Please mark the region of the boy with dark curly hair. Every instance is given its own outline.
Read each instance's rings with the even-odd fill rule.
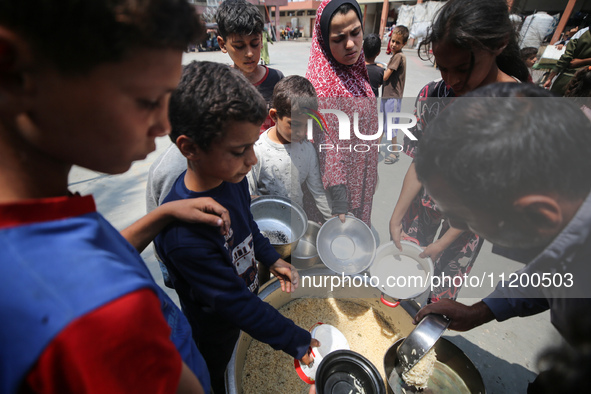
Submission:
[[[283,260],[259,230],[250,211],[250,195],[246,176],[257,161],[253,147],[259,136],[259,128],[267,113],[263,98],[241,73],[227,66],[209,62],[193,62],[185,67],[181,81],[170,102],[171,137],[187,161],[187,169],[177,178],[164,202],[203,197],[211,197],[229,211],[231,226],[228,233],[224,235],[206,225],[177,222],[167,227],[155,240],[156,249],[167,268],[183,309],[191,324],[194,338],[207,363],[215,392],[225,392],[224,373],[241,330],[278,350],[282,350],[307,364],[311,361],[308,352],[312,342],[310,333],[283,316],[274,308],[257,297],[259,282],[257,261],[263,264],[280,280],[283,291],[292,292],[298,285],[297,273],[290,264]]]

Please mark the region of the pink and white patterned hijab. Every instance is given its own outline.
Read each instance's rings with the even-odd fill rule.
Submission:
[[[312,40],[312,45],[306,74],[306,78],[311,81],[316,90],[318,97],[375,97],[371,88],[362,50],[356,63],[350,66],[338,63],[331,54],[328,41],[330,21],[337,8],[343,4],[348,3],[352,5],[356,11],[360,20],[363,21],[360,7],[355,0],[324,0],[318,8]]]

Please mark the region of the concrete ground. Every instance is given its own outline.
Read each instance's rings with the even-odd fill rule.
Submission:
[[[561,337],[549,322],[549,312],[530,317],[513,319],[501,323],[494,321],[465,333],[448,331],[445,336],[463,350],[474,363],[482,375],[488,393],[524,393],[528,383],[536,377],[536,359],[542,349],[559,343]],[[70,190],[84,194],[94,194],[100,212],[118,229],[122,229],[145,214],[145,191],[148,169],[152,162],[170,143],[168,137],[157,140],[157,149],[144,160],[134,163],[130,170],[121,175],[111,176],[75,167],[70,174]],[[388,222],[400,190],[403,178],[411,160],[403,155],[397,164],[385,165],[381,153],[379,168],[379,184],[374,200],[374,208],[372,218],[373,225],[383,244],[389,240]],[[310,41],[281,41],[269,46],[271,67],[281,70],[286,76],[292,74],[305,75],[310,47]],[[415,97],[424,84],[440,76],[431,63],[419,59],[415,50],[405,49],[408,68],[403,111],[411,112]],[[497,278],[500,272],[510,273],[518,269],[523,265],[491,253],[491,245],[486,242],[472,271],[472,276]],[[228,55],[220,52],[185,53],[184,64],[194,60],[230,63]],[[470,305],[490,292],[490,285],[477,290],[463,288],[459,300]],[[150,246],[142,254],[157,282],[163,287],[162,276]],[[387,64],[388,57],[383,50],[377,60]],[[173,298],[178,300],[173,290],[166,289]]]

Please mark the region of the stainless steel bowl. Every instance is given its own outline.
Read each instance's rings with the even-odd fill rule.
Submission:
[[[329,220],[319,229],[317,240],[317,247],[320,258],[327,267],[338,274],[351,275],[359,273],[368,268],[372,263],[374,259],[376,251],[376,244],[374,236],[370,228],[362,221],[352,216],[347,216],[344,224],[336,217]]]
[[[320,225],[313,221],[308,221],[308,227],[306,232],[299,241],[297,247],[292,251],[291,258],[291,263],[298,269],[307,269],[312,267],[315,265],[320,263],[320,259],[316,247],[317,236],[320,229]]]
[[[306,233],[308,224],[307,215],[301,207],[287,198],[279,196],[261,196],[251,202],[251,213],[261,232],[270,240],[271,244],[280,255],[284,259],[290,256],[292,252],[297,246],[299,239]]]
[[[399,362],[397,355],[397,350],[404,339],[398,340],[386,353],[384,359],[384,366],[387,377],[390,393],[399,394],[417,393],[426,394],[434,393],[441,394],[486,394],[485,385],[479,372],[472,362],[463,352],[463,351],[451,342],[444,338],[440,338],[438,342],[434,346],[437,357],[433,373],[427,384],[428,388],[420,390],[406,384],[396,370],[396,366]]]
[[[445,316],[438,314],[428,314],[420,321],[416,327],[401,344],[397,351],[397,355],[400,360],[400,368],[399,373],[405,372],[409,370],[426,355],[429,351],[437,342],[450,324],[450,320]]]

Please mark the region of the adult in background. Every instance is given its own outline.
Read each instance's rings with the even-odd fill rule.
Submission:
[[[547,80],[544,85],[545,88],[549,88],[554,93],[561,96],[565,93],[566,87],[578,69],[591,65],[591,33],[589,30],[577,39],[573,38],[569,40],[564,53],[557,62],[555,70],[550,73]],[[554,77],[556,78],[552,84]]]
[[[319,153],[319,161],[323,183],[332,201],[332,213],[345,221],[345,214],[349,212],[370,226],[372,204],[377,182],[377,170],[378,152],[375,148],[368,151],[360,151],[377,141],[363,140],[353,133],[354,113],[358,113],[359,133],[369,135],[377,133],[378,127],[376,101],[370,83],[362,49],[363,34],[361,9],[355,0],[324,0],[318,8],[306,77],[312,82],[319,99],[319,108],[338,109],[346,113],[351,121],[350,140],[339,140],[339,124],[335,115],[325,115],[327,130],[314,130],[314,144]]]

